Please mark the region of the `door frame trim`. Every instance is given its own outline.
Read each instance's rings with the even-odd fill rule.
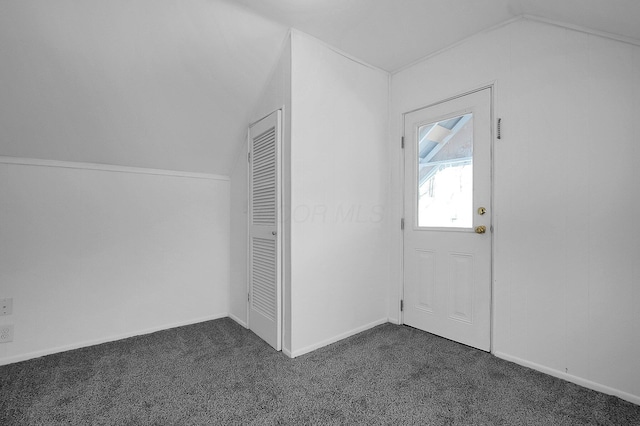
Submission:
[[[491,219],[490,280],[490,347],[489,352],[494,354],[495,299],[494,301],[495,289],[494,290],[495,279],[495,216],[495,146],[496,130],[495,117],[497,81],[490,82],[448,97],[439,101],[428,104],[402,113],[401,128],[401,137],[406,141],[405,129],[406,127],[406,118],[409,114],[469,95],[479,92],[486,89],[490,90],[490,141],[490,186],[491,200],[490,204],[491,212]],[[406,146],[404,146],[401,154],[402,158],[400,168],[400,178],[402,194],[402,219],[406,218],[406,184],[405,173],[406,169],[405,152]],[[405,254],[404,249],[406,224],[406,220],[404,228],[401,231],[401,242],[402,260],[400,265],[401,279],[399,295],[399,301],[404,301],[405,291]],[[399,312],[399,324],[404,325],[404,310],[400,310],[400,306],[398,306]]]

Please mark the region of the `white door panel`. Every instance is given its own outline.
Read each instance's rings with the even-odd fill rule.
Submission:
[[[280,111],[277,111],[251,126],[249,132],[249,157],[250,161],[249,174],[249,317],[249,328],[277,350],[281,350],[281,281],[279,228],[280,220],[279,160],[280,146]]]
[[[405,115],[405,183],[404,277],[403,323],[483,350],[490,350],[491,265],[491,88],[482,90],[409,113]]]

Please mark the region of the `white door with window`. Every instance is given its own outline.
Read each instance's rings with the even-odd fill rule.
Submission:
[[[281,112],[277,111],[252,125],[249,130],[249,269],[248,273],[249,281],[249,328],[277,350],[281,350],[281,254],[281,240],[279,236],[281,217],[279,184],[280,180],[280,156],[281,136],[280,132]]]
[[[492,138],[491,115],[491,87],[404,114],[405,161],[404,276],[403,314],[404,324],[486,351],[490,351],[491,309],[491,254],[492,250],[491,205],[491,144]]]

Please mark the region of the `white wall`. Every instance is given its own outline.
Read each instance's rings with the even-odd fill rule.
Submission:
[[[196,175],[75,163],[46,162],[2,157],[0,166],[0,298],[13,297],[13,315],[0,317],[0,324],[15,324],[14,342],[0,344],[0,365],[42,355],[171,327],[226,316],[229,278],[229,183],[227,178],[210,175]]]
[[[494,142],[494,305],[493,352],[499,356],[640,403],[640,337],[640,285],[640,229],[633,222],[640,214],[640,139],[640,47],[532,20],[522,20],[480,35],[402,71],[392,76],[391,118],[393,141],[389,154],[392,165],[394,220],[401,216],[401,154],[394,141],[400,137],[402,113],[491,82],[496,81],[495,116],[503,119],[503,138]],[[391,241],[394,284],[401,282],[401,235],[397,231]],[[400,285],[392,286],[389,305],[393,320],[397,322]]]
[[[230,276],[229,299],[229,316],[244,327],[248,327],[247,308],[248,281],[247,272],[247,226],[248,198],[247,153],[245,140],[243,146],[242,154],[238,156],[230,176]]]
[[[309,36],[293,31],[283,50],[280,60],[253,114],[253,122],[284,106],[283,133],[283,163],[284,226],[282,230],[285,250],[283,285],[284,295],[283,351],[290,356],[297,356],[387,320],[386,290],[388,273],[385,251],[387,182],[384,178],[386,137],[388,130],[388,74],[346,57]],[[230,311],[232,317],[242,324],[246,322],[246,216],[247,192],[246,146],[244,146],[231,177],[232,235],[232,279]]]
[[[296,356],[387,320],[388,258],[385,247],[387,227],[385,211],[388,185],[386,178],[386,137],[388,130],[388,74],[358,62],[299,32],[294,32],[292,38],[291,238],[291,295],[292,355]]]
[[[231,174],[231,279],[229,312],[231,317],[242,325],[247,326],[247,295],[248,291],[247,272],[247,239],[248,179],[247,144],[246,139],[240,142],[241,147]],[[282,119],[283,159],[286,169],[283,175],[283,183],[285,203],[288,207],[289,192],[288,173],[290,137],[291,103],[291,44],[289,35],[287,35],[278,61],[251,115],[251,123],[256,122],[281,107],[284,111]],[[284,350],[288,353],[290,346],[290,288],[289,273],[285,270],[283,274],[283,286],[285,301],[283,305],[284,313],[284,325],[283,342]],[[288,240],[288,224],[280,231],[284,240],[285,248],[289,247]],[[284,256],[288,256],[287,250]],[[285,214],[285,219],[289,216]]]

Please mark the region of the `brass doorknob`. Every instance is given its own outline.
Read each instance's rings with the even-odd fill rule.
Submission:
[[[479,234],[483,234],[486,233],[486,226],[478,226],[475,228],[475,232]]]

